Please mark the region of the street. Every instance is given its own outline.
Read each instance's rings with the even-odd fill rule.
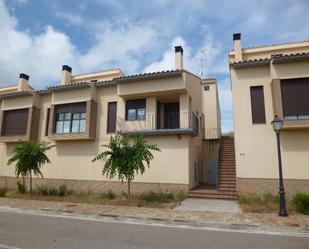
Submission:
[[[196,248],[219,249],[223,248],[236,249],[242,249],[246,248],[255,249],[269,248],[276,249],[295,249],[308,248],[309,242],[309,238],[275,235],[203,230],[178,227],[161,226],[142,224],[130,224],[97,220],[78,219],[55,216],[34,215],[21,213],[7,212],[0,211],[0,248],[45,249],[73,249],[132,248],[136,249],[155,248],[165,249]]]

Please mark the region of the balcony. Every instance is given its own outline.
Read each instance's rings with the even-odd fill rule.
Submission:
[[[168,112],[170,113],[150,114],[146,114],[145,119],[141,120],[128,121],[123,118],[119,117],[117,119],[117,123],[118,131],[123,135],[135,135],[139,134],[144,135],[175,135],[187,134],[197,136],[199,132],[199,124],[197,116],[193,113],[189,112]]]

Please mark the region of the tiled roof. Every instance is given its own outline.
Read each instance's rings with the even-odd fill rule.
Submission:
[[[12,92],[8,93],[0,94],[0,99],[15,97],[20,96],[29,96],[33,95],[34,91],[20,91],[16,92]]]
[[[241,61],[237,62],[231,63],[233,65],[248,64],[256,64],[263,63],[267,63],[272,59],[266,58],[261,58],[263,59],[246,60]]]
[[[166,70],[168,71],[163,71],[157,72],[147,73],[131,75],[119,77],[115,78],[114,80],[118,82],[121,82],[135,80],[141,80],[162,77],[174,76],[181,75],[182,71],[183,70]]]
[[[118,83],[127,82],[131,81],[144,80],[167,77],[179,76],[182,74],[182,70],[166,70],[168,71],[164,71],[149,73],[137,74],[125,76],[118,77],[111,80],[102,81],[94,82],[96,83],[90,82],[84,82],[74,83],[63,85],[52,86],[45,88],[47,89],[38,90],[37,93],[42,94],[40,95],[51,93],[49,92],[64,90],[76,88],[87,88],[92,86],[93,85],[97,87],[106,87],[118,84]],[[15,96],[19,96],[22,92],[18,92]],[[7,94],[2,94],[5,95]]]
[[[55,91],[68,89],[77,88],[85,88],[90,87],[92,83],[88,82],[80,82],[78,83],[74,83],[62,85],[47,87],[47,90],[51,91]]]
[[[99,81],[94,83],[95,86],[98,87],[105,87],[115,85],[118,83],[114,80],[107,80],[105,81]]]
[[[304,58],[305,59],[309,58],[309,52],[305,52],[301,53],[294,53],[282,55],[282,54],[275,55],[270,58],[266,58],[250,60],[245,60],[238,62],[231,63],[231,65],[236,65],[234,66],[240,65],[244,65],[244,64],[248,65],[250,64],[254,65],[259,64],[266,64],[271,61],[285,61],[291,59],[300,59]]]

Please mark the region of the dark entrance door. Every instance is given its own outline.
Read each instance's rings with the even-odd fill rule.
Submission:
[[[179,103],[168,103],[164,104],[164,129],[175,129],[179,128],[180,119],[179,118]]]

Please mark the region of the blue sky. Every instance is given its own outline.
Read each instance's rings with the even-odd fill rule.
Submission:
[[[103,70],[113,68],[120,68],[127,74],[170,69],[174,68],[174,54],[173,46],[181,44],[184,48],[184,67],[199,75],[200,67],[201,50],[205,50],[204,67],[204,73],[208,77],[214,77],[218,79],[223,131],[233,130],[229,72],[227,56],[232,47],[232,33],[242,32],[242,46],[247,47],[268,44],[305,40],[309,40],[309,0],[266,0],[236,1],[180,0],[175,1],[163,0],[142,1],[92,0],[56,0],[52,1],[42,0],[0,0],[0,86],[8,85],[17,82],[20,71],[29,74],[31,83],[36,89],[42,89],[47,86],[59,84],[61,65],[67,64],[73,67],[73,73],[77,74]]]

